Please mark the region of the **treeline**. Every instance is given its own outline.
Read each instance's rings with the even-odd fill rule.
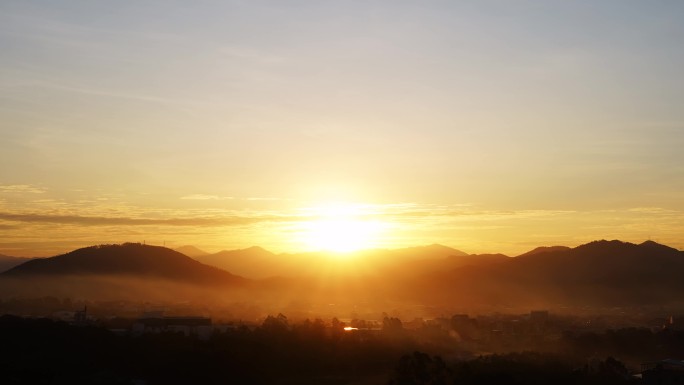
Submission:
[[[602,333],[567,333],[557,343],[558,351],[542,353],[515,353],[456,359],[442,348],[430,350],[435,345],[422,343],[417,337],[421,335],[403,329],[400,323],[390,318],[383,321],[383,331],[343,331],[343,324],[334,320],[331,326],[320,320],[291,324],[284,315],[268,317],[259,327],[249,328],[244,326],[215,333],[206,341],[179,333],[155,333],[136,335],[117,335],[102,327],[88,326],[79,327],[47,319],[32,319],[9,316],[0,316],[0,347],[3,352],[0,362],[0,384],[203,384],[342,384],[356,382],[402,385],[425,384],[620,384],[629,382],[629,373],[621,361],[626,357],[649,357],[653,360],[684,355],[684,332],[668,330],[655,333],[647,329],[624,329]]]
[[[554,352],[529,352],[498,354],[482,356],[476,358],[447,363],[439,356],[433,356],[418,351],[402,356],[392,373],[389,385],[440,385],[455,384],[462,385],[515,384],[519,385],[538,384],[572,385],[577,384],[615,385],[639,383],[621,360],[631,361],[633,367],[640,363],[658,361],[669,358],[684,358],[684,331],[680,330],[664,329],[656,332],[645,328],[624,328],[615,330],[607,330],[601,333],[568,331],[556,342]]]
[[[670,358],[684,358],[684,331],[680,330],[665,329],[655,332],[646,328],[624,328],[615,330],[607,330],[603,333],[566,331],[559,344],[565,353],[580,357],[595,356],[618,356],[626,360],[641,361],[652,361]]]
[[[425,353],[415,352],[401,358],[389,382],[390,385],[507,385],[511,384],[522,385],[552,384],[557,385],[621,385],[635,382],[621,362],[611,357],[604,360],[590,360],[580,367],[563,357],[532,352],[485,356],[474,359],[448,364],[438,356],[432,357]]]
[[[342,329],[330,329],[321,321],[309,321],[290,325],[284,316],[270,317],[259,327],[253,329],[242,327],[215,334],[205,341],[178,333],[143,334],[136,336],[119,336],[103,328],[91,326],[78,327],[47,319],[30,319],[3,315],[0,319],[0,345],[3,351],[0,374],[0,383],[5,384],[201,384],[341,384],[365,378],[387,375],[402,354],[416,347],[404,338],[346,332]]]

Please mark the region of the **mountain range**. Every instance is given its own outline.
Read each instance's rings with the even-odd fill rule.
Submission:
[[[512,305],[519,302],[534,303],[553,303],[580,306],[599,306],[608,304],[616,306],[658,304],[679,301],[684,291],[684,252],[650,241],[639,244],[600,240],[573,248],[557,247],[536,249],[501,263],[489,265],[472,265],[447,271],[435,272],[416,279],[414,285],[427,288],[424,294],[439,294],[441,298],[482,301],[504,305]]]
[[[387,249],[365,250],[352,253],[315,252],[275,254],[258,246],[236,250],[226,250],[211,254],[207,253],[190,255],[186,254],[205,264],[217,267],[248,278],[257,279],[276,277],[298,277],[315,275],[322,271],[340,270],[353,266],[354,271],[365,275],[394,269],[398,267],[411,267],[415,265],[440,267],[442,265],[454,267],[476,260],[462,251],[441,245],[434,244],[426,246],[385,250]]]
[[[458,250],[439,245],[393,250],[369,250],[347,255],[323,253],[275,254],[258,247],[214,253],[198,253],[196,248],[183,248],[195,254],[195,259],[176,251],[162,247],[134,244],[92,246],[49,258],[31,260],[0,274],[0,284],[13,281],[15,293],[67,280],[88,280],[88,284],[80,284],[79,291],[103,281],[100,277],[119,277],[134,278],[139,282],[165,282],[164,290],[173,297],[174,283],[187,287],[211,289],[212,293],[226,294],[235,288],[254,294],[245,298],[256,299],[256,293],[270,299],[278,297],[280,301],[305,300],[315,295],[318,299],[334,301],[337,297],[358,300],[408,301],[418,304],[435,304],[456,303],[469,305],[488,304],[501,306],[534,305],[612,306],[679,303],[684,293],[684,252],[650,241],[639,244],[600,240],[572,248],[560,246],[537,248],[516,257],[494,254],[470,255]],[[128,291],[131,285],[118,285],[116,290]],[[137,294],[145,296],[146,291],[141,289]]]
[[[211,254],[209,253],[191,245],[186,245],[175,249],[175,251],[179,252],[183,254],[192,258],[202,257],[203,256]]]

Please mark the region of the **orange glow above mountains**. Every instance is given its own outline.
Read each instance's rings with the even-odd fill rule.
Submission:
[[[135,242],[175,247],[189,243],[213,252],[259,245],[279,253],[333,251],[342,254],[369,248],[397,248],[439,242],[479,253],[499,251],[514,255],[543,244],[578,245],[592,239],[655,240],[684,249],[684,90],[683,2],[660,3],[615,1],[495,2],[441,1],[424,2],[248,1],[175,2],[157,1],[80,2],[74,7],[56,1],[5,0],[0,4],[0,211],[0,254],[17,257],[45,257],[93,244]]]

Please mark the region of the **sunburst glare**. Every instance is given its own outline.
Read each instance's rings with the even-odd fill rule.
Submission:
[[[299,239],[309,250],[320,251],[329,251],[337,253],[346,253],[376,247],[379,243],[380,237],[389,225],[381,221],[370,218],[370,214],[365,206],[348,204],[334,203],[308,208],[304,211],[310,212],[312,219],[302,223]]]

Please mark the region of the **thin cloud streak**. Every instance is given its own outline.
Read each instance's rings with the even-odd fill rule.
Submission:
[[[15,222],[40,223],[73,224],[77,225],[92,226],[131,225],[141,225],[194,226],[210,227],[248,225],[263,222],[284,222],[296,220],[302,219],[297,217],[272,216],[242,217],[237,216],[231,217],[203,218],[177,218],[159,219],[139,218],[117,217],[91,217],[72,215],[19,214],[7,213],[0,213],[0,220]]]
[[[46,190],[35,186],[24,184],[17,184],[15,185],[0,185],[0,193],[24,193],[41,194],[46,192]]]
[[[232,200],[236,198],[232,197],[226,196],[228,197],[214,195],[202,194],[192,194],[190,195],[184,196],[179,199],[184,200]]]

